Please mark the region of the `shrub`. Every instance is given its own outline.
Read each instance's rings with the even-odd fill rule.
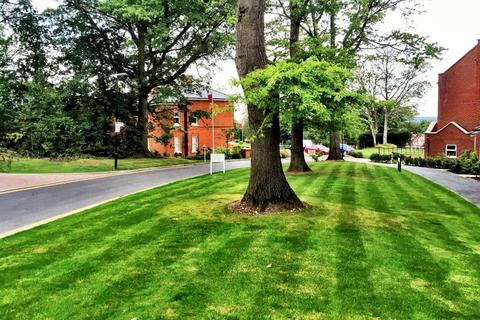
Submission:
[[[351,152],[347,152],[347,155],[351,156],[355,158],[363,158],[363,156],[362,152],[358,151],[349,151]]]
[[[391,155],[383,155],[375,153],[370,156],[370,160],[373,162],[386,163],[390,163],[392,158],[391,159]]]
[[[4,158],[0,157],[0,172],[9,172],[11,168],[11,166],[12,160],[9,158]]]
[[[231,153],[230,159],[241,159],[242,157],[240,152],[235,152]]]
[[[470,172],[478,177],[479,175],[480,177],[480,161],[477,161],[472,167],[472,172]]]
[[[463,169],[462,172],[465,173],[472,173],[473,175],[473,168],[475,165],[479,160],[477,154],[471,150],[470,150],[463,152],[460,156],[458,160],[461,164]]]
[[[431,158],[427,158],[425,159],[426,165],[427,167],[431,168],[435,168],[435,159]]]
[[[283,148],[281,149],[280,150],[280,155],[282,159],[288,158],[290,155],[290,150]]]
[[[451,165],[450,171],[457,174],[461,173],[465,170],[464,169],[461,162],[457,160],[456,160],[452,166]]]
[[[8,172],[11,170],[12,158],[14,158],[16,154],[6,149],[0,148],[0,172]]]
[[[456,162],[456,159],[448,158],[442,158],[441,161],[441,168],[444,169],[448,169],[448,170],[452,169]]]

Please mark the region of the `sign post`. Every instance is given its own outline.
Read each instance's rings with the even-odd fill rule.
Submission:
[[[210,103],[211,108],[212,126],[212,153],[215,153],[215,114],[213,98],[213,94],[214,93],[210,92],[208,94],[208,100]]]
[[[210,173],[212,176],[213,172],[213,163],[223,163],[223,173],[225,173],[225,154],[216,154],[212,153],[210,156]]]
[[[115,143],[114,162],[114,169],[117,170],[118,168],[118,160],[119,146],[120,142],[119,140],[119,136],[118,136],[124,126],[124,123],[119,121],[116,121],[115,124]]]

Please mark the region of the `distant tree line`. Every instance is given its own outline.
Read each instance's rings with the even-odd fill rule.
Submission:
[[[85,0],[66,0],[57,8],[47,10],[41,13],[35,10],[30,0],[2,1],[0,8],[0,145],[29,156],[59,156],[80,154],[106,155],[111,154],[114,144],[112,133],[114,120],[119,119],[127,124],[122,144],[123,154],[146,154],[149,124],[148,113],[155,111],[151,93],[154,87],[167,87],[171,96],[178,97],[186,85],[185,74],[188,68],[193,65],[207,67],[217,59],[224,57],[233,40],[231,18],[234,12],[234,0],[221,0],[213,2],[198,0],[150,0],[138,2]]]

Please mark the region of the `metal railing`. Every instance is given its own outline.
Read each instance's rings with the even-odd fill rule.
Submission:
[[[398,153],[406,156],[417,157],[423,157],[425,156],[425,152],[424,148],[411,148],[405,147],[407,148],[391,147],[392,148],[384,147],[376,147],[377,153],[383,155],[390,155],[393,153]]]

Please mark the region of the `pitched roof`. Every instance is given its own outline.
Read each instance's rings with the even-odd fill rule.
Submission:
[[[447,73],[452,69],[460,62],[466,57],[473,51],[478,49],[480,41],[480,39],[475,46],[466,53],[452,65],[446,70],[442,73],[439,74],[442,75]]]
[[[430,131],[429,132],[427,128],[426,134],[437,134],[439,133],[449,126],[452,125],[454,126],[463,133],[467,135],[471,133],[469,132],[464,128],[455,122],[453,120],[446,125],[440,129],[434,132]],[[430,130],[430,125],[429,128]]]
[[[425,133],[430,133],[435,132],[432,130],[434,130],[437,123],[436,121],[432,121],[429,125]]]
[[[215,101],[228,101],[228,95],[216,90],[212,89],[207,90],[207,89],[197,91],[193,92],[187,92],[185,93],[185,97],[190,101],[199,101],[208,100],[208,93],[211,92],[213,97],[214,102]]]

